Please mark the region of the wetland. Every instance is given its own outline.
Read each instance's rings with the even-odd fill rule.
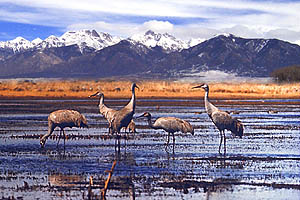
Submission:
[[[165,116],[174,116],[188,121],[195,127],[195,135],[175,133],[176,143],[174,147],[170,144],[166,150],[167,133],[162,130],[150,130],[145,119],[135,119],[137,133],[122,134],[122,138],[118,141],[114,136],[108,135],[107,121],[100,115],[97,105],[98,99],[79,98],[73,99],[52,98],[46,99],[14,98],[0,98],[0,198],[5,199],[99,199],[101,191],[108,176],[107,170],[110,170],[115,160],[116,164],[106,195],[106,199],[261,199],[300,199],[300,99],[253,99],[211,100],[220,109],[230,112],[244,123],[245,129],[243,138],[233,137],[230,132],[226,131],[227,143],[227,155],[219,155],[218,151],[219,141],[219,133],[205,112],[203,99],[187,98],[162,99],[144,98],[137,98],[136,117],[146,111],[150,112],[154,119]],[[81,129],[77,128],[65,129],[67,136],[65,148],[62,139],[57,147],[59,132],[57,128],[42,150],[39,143],[40,136],[47,133],[47,118],[50,112],[59,109],[76,109],[86,116],[90,129]],[[107,106],[118,109],[127,104],[128,99],[122,99],[114,98],[105,100]]]

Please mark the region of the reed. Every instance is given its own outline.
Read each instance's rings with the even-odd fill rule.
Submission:
[[[130,87],[131,83],[130,81],[113,81],[105,80],[101,81],[95,80],[52,80],[24,81],[9,80],[0,82],[0,97],[32,97],[47,98],[51,97],[56,98],[86,98],[93,93],[100,90],[104,93],[107,98],[129,98],[131,95]],[[300,98],[300,83],[286,84],[279,84],[271,83],[267,84],[253,83],[210,83],[210,98],[230,98],[228,99],[242,98]],[[141,90],[136,90],[137,98],[198,98],[203,97],[204,91],[200,89],[191,89],[192,87],[202,83],[193,83],[173,81],[138,81],[137,83]]]

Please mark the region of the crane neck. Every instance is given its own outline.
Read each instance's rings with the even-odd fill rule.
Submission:
[[[134,111],[135,110],[136,102],[135,89],[133,86],[132,91],[132,96],[130,102],[127,104],[127,108],[128,107]]]
[[[210,102],[209,97],[209,89],[206,89],[205,92],[204,100],[205,106],[206,111],[209,116],[211,116],[213,112],[218,110],[218,108],[216,107]]]
[[[158,128],[154,126],[152,122],[152,117],[151,116],[147,116],[148,126],[151,128],[156,129]]]
[[[102,94],[99,98],[99,102],[98,106],[101,107],[103,104],[104,106],[104,96]]]
[[[204,98],[205,102],[209,102],[209,95],[208,97],[209,93],[209,90],[207,90],[209,89],[205,90],[205,94]]]

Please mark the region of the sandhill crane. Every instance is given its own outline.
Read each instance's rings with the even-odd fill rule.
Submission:
[[[133,83],[131,87],[132,95],[131,99],[127,105],[120,110],[119,109],[116,113],[115,111],[111,124],[112,122],[112,133],[117,132],[119,135],[121,128],[125,127],[126,128],[128,126],[132,119],[135,112],[136,99],[135,92],[135,88],[140,88],[135,84],[137,83]]]
[[[201,88],[205,90],[205,95],[204,99],[205,107],[207,113],[212,121],[218,129],[220,132],[220,139],[219,152],[221,155],[221,146],[223,138],[224,136],[224,155],[226,152],[226,144],[225,129],[230,130],[235,136],[239,136],[241,138],[243,135],[244,128],[243,125],[238,119],[231,117],[229,113],[227,112],[222,111],[212,104],[209,100],[208,93],[209,95],[209,87],[207,84],[203,84],[198,86],[193,87],[193,89],[197,88]]]
[[[49,114],[48,119],[48,133],[43,136],[40,140],[40,144],[42,148],[43,148],[48,138],[52,133],[56,127],[58,127],[62,130],[60,130],[60,135],[59,140],[63,132],[64,138],[64,145],[66,136],[64,130],[65,127],[71,127],[69,128],[75,127],[79,127],[88,128],[87,121],[84,115],[80,114],[78,111],[72,110],[58,110]],[[58,141],[57,146],[59,142],[59,141]]]
[[[129,132],[136,133],[137,133],[136,130],[136,125],[134,121],[132,119],[131,121],[125,129],[125,131],[126,133],[128,128]]]
[[[104,94],[100,92],[96,92],[96,93],[89,96],[89,98],[96,96],[99,96],[99,101],[98,108],[99,106],[99,111],[108,122],[109,124],[109,133],[112,133],[112,123],[113,117],[114,115],[117,111],[108,107],[104,104]]]
[[[173,139],[173,148],[175,144],[175,138],[174,133],[177,132],[181,132],[185,133],[190,132],[193,136],[194,134],[194,130],[191,124],[188,122],[184,120],[178,118],[172,117],[161,117],[157,119],[156,120],[153,124],[151,120],[152,118],[151,114],[149,112],[145,112],[140,116],[136,118],[146,117],[148,122],[149,127],[155,129],[161,129],[165,130],[168,134],[168,137],[166,147],[167,148],[169,141],[170,133],[172,133]]]

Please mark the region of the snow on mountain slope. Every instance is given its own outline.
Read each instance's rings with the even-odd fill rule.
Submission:
[[[192,47],[197,45],[205,41],[205,39],[197,38],[193,38],[189,40],[187,44],[188,44],[189,47]]]
[[[66,46],[77,44],[81,50],[85,47],[89,47],[93,48],[97,50],[100,50],[104,48],[115,44],[119,42],[120,42],[121,39],[117,37],[114,37],[109,34],[105,33],[98,33],[94,30],[90,31],[91,30],[82,30],[78,31],[69,31],[64,34],[59,38],[65,45]]]
[[[43,40],[39,38],[37,38],[33,40],[30,42],[34,45],[32,46],[36,46],[40,44]]]
[[[17,53],[29,49],[33,48],[42,49],[56,47],[60,47],[74,45],[78,45],[78,46],[82,54],[85,52],[85,48],[89,49],[100,50],[109,46],[115,45],[121,41],[121,37],[112,36],[107,33],[99,32],[99,33],[94,30],[81,30],[77,31],[69,31],[65,33],[59,37],[52,35],[44,40],[37,38],[31,42],[21,37],[17,37],[16,39],[4,42],[0,42],[0,48],[8,50],[10,52]],[[152,48],[158,46],[162,47],[166,52],[180,51],[196,45],[204,41],[200,39],[193,39],[186,41],[178,39],[171,35],[167,33],[162,34],[154,32],[150,30],[143,34],[137,34],[127,39],[130,42],[135,44],[139,43],[144,45],[149,48]]]
[[[65,46],[63,42],[62,41],[61,42],[59,38],[53,35],[50,36],[44,40],[39,44],[38,43],[37,48],[42,48],[42,49],[46,48],[57,47]]]
[[[138,34],[134,35],[127,40],[143,44],[148,47],[150,48],[151,47],[152,48],[156,46],[160,46],[161,47],[168,52],[180,51],[184,49],[186,49],[190,47],[190,43],[176,38],[173,36],[167,33],[162,34],[153,32],[154,31],[149,30],[144,34]],[[194,42],[193,45],[196,45]]]
[[[5,48],[12,49],[13,52],[16,53],[33,47],[33,44],[29,41],[25,39],[22,37],[18,37],[13,40],[8,41],[4,42],[0,42],[0,48]]]
[[[41,49],[54,47],[58,47],[74,45],[78,45],[81,51],[86,47],[92,48],[96,50],[100,50],[106,47],[116,44],[122,40],[118,37],[114,37],[109,34],[105,33],[98,33],[94,30],[81,30],[77,31],[69,31],[65,33],[60,37],[57,37],[53,35],[50,36],[44,40],[41,40],[39,37],[31,42],[21,37],[17,37],[16,39],[4,42],[0,42],[0,48],[5,48],[12,49],[14,53],[15,53],[32,48],[39,48]]]

